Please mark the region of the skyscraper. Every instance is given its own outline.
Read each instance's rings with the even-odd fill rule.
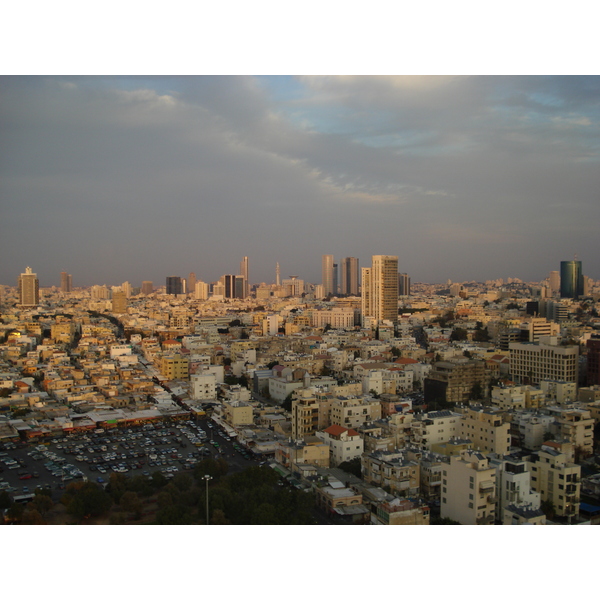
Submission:
[[[551,271],[549,277],[549,286],[552,293],[558,293],[560,289],[560,275],[559,271]]]
[[[141,293],[145,295],[150,295],[153,291],[153,282],[151,281],[143,281],[142,284]]]
[[[31,267],[26,267],[26,272],[20,275],[18,279],[19,301],[20,306],[25,307],[36,307],[39,303],[39,281],[36,274],[32,272]]]
[[[358,258],[352,257],[347,257],[341,260],[341,294],[348,295],[358,296],[359,290],[359,262]]]
[[[245,284],[244,283],[245,288],[243,297],[247,297],[249,294],[249,264],[248,257],[244,256],[240,264],[240,275],[244,278]]]
[[[197,281],[196,276],[194,272],[191,272],[188,277],[187,284],[187,293],[193,293],[195,292],[195,288],[196,282]]]
[[[400,296],[406,296],[410,295],[410,277],[405,273],[400,273],[398,276],[398,292]]]
[[[178,295],[183,293],[183,286],[181,277],[177,277],[173,276],[174,277],[166,277],[166,294],[173,295]]]
[[[398,318],[398,256],[373,255],[371,268],[362,268],[363,277],[362,286],[362,306],[363,316],[371,316],[378,322],[385,320],[397,322]]]
[[[574,260],[572,261],[561,261],[561,267],[560,272],[561,276],[560,285],[560,296],[563,298],[567,298],[576,299],[583,295],[583,282],[582,265],[581,261]]]
[[[334,259],[333,255],[322,255],[322,283],[324,290],[324,296],[326,297],[330,294],[337,293],[334,289]]]
[[[113,292],[112,297],[112,313],[122,314],[127,312],[128,301],[126,292],[122,290],[118,290]]]
[[[69,274],[65,272],[61,272],[61,292],[66,293],[70,293],[72,290],[72,276]]]

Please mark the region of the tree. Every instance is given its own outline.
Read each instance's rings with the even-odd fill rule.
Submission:
[[[80,519],[89,517],[98,516],[109,510],[113,502],[111,497],[105,490],[101,489],[94,483],[88,482],[83,484],[76,490],[74,495],[67,507],[67,512],[72,515]]]
[[[360,457],[357,457],[349,461],[345,461],[338,465],[338,468],[344,471],[354,475],[359,478],[362,478],[361,461]]]
[[[556,511],[555,507],[551,499],[546,499],[541,502],[540,508],[549,519],[550,519],[554,518]]]
[[[392,347],[391,350],[392,355],[395,357],[400,357],[401,355],[401,350],[396,347]]]
[[[136,518],[140,518],[141,516],[142,505],[141,501],[136,492],[131,491],[127,491],[122,495],[119,503],[122,509],[126,512],[135,513]]]
[[[487,328],[482,329],[480,328],[481,329],[476,329],[473,336],[473,340],[477,342],[487,342],[490,340],[490,336]]]
[[[468,339],[468,334],[466,330],[462,328],[455,328],[452,332],[450,336],[450,341],[464,341]]]
[[[0,510],[5,510],[10,508],[13,503],[13,502],[10,496],[7,491],[3,491],[1,492],[0,493]]]
[[[290,393],[285,399],[282,403],[282,408],[287,411],[291,411],[292,409],[293,393]]]
[[[471,388],[470,399],[474,401],[482,399],[483,395],[483,389],[480,383],[479,382],[475,382]]]

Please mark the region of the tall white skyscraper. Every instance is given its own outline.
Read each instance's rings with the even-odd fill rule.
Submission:
[[[249,294],[249,274],[248,272],[249,268],[249,264],[248,257],[244,256],[240,264],[240,276],[244,277],[245,283],[244,297],[247,297]]]
[[[324,290],[324,294],[326,298],[330,294],[334,294],[338,291],[334,289],[334,259],[333,255],[322,255],[322,283]]]
[[[363,317],[367,316],[372,317],[378,322],[385,320],[397,322],[398,318],[398,257],[386,255],[373,255],[371,268],[362,268],[362,309]]]
[[[37,277],[37,274],[33,273],[30,267],[26,267],[26,272],[21,274],[18,279],[19,301],[20,306],[25,307],[36,307],[39,303],[39,281]]]

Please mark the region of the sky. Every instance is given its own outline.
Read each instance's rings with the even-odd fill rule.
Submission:
[[[577,254],[586,275],[600,280],[599,226],[600,220],[600,84],[599,76],[202,76],[0,76],[0,284],[13,286],[27,265],[38,274],[41,286],[60,285],[60,271],[72,273],[74,286],[139,284],[146,279],[163,286],[167,276],[187,277],[190,272],[208,283],[227,273],[238,274],[241,257],[249,256],[250,283],[275,282],[275,263],[280,262],[282,279],[292,274],[315,284],[321,281],[321,254],[359,257],[360,266],[369,266],[373,254],[398,255],[400,271],[421,282],[467,281],[514,277],[537,282]]]

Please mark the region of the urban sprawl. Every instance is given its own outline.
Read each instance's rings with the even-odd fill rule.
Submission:
[[[600,409],[600,283],[583,275],[581,260],[564,261],[542,281],[531,283],[516,279],[429,284],[412,282],[396,256],[374,255],[370,266],[359,268],[358,259],[322,256],[322,282],[308,283],[296,276],[282,278],[277,264],[274,284],[250,284],[248,256],[242,259],[238,275],[224,275],[212,284],[195,277],[168,276],[165,284],[77,287],[68,273],[60,273],[60,286],[40,288],[38,275],[28,266],[14,287],[0,286],[0,519],[7,523],[109,522],[174,523],[292,523],[400,525],[459,524],[472,525],[579,524],[600,522],[600,466],[597,462]],[[224,491],[226,477],[236,477],[236,491],[259,481],[274,497],[255,507],[250,501],[236,505]]]

